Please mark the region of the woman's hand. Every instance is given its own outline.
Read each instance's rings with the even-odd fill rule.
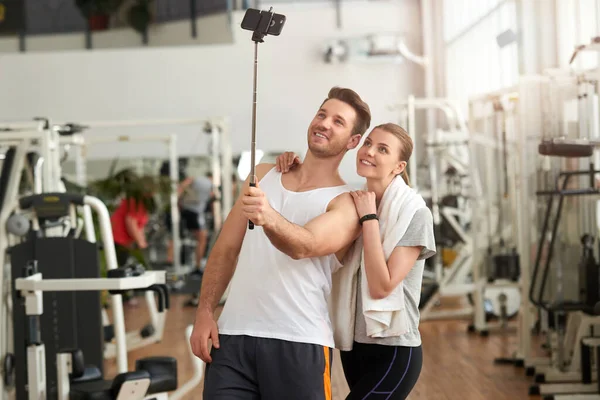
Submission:
[[[353,198],[356,208],[359,219],[360,218],[368,214],[376,214],[377,210],[376,205],[376,198],[375,193],[363,190],[359,190],[350,192]]]
[[[277,157],[276,162],[276,171],[286,173],[297,165],[301,164],[300,158],[293,152],[285,152]]]

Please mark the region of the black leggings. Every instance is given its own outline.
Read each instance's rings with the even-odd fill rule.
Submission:
[[[115,243],[115,248],[117,259],[118,267],[126,266],[125,265],[129,258],[130,254],[130,250],[125,246]]]
[[[387,346],[383,345],[354,343],[352,351],[341,351],[341,360],[347,382],[350,388],[350,393],[345,400],[395,400],[406,399],[418,380],[422,366],[422,346],[415,347]]]

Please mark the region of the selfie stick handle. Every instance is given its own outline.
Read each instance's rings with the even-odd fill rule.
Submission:
[[[251,164],[250,181],[249,185],[252,187],[256,187],[255,176],[255,161],[256,139],[256,116],[257,94],[257,75],[258,53],[258,41],[255,41],[254,56],[254,64],[253,87],[253,96],[252,119],[252,128],[251,151]],[[249,221],[249,229],[252,230],[254,229],[254,223],[251,221]]]

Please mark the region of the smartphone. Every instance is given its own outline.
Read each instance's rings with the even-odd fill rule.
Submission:
[[[280,14],[249,8],[246,12],[242,21],[241,26],[243,30],[258,31],[269,35],[276,36],[280,35],[286,20],[285,16]]]

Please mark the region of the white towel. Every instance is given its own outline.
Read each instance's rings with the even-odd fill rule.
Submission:
[[[363,241],[361,235],[350,250],[344,261],[344,267],[340,268],[333,276],[333,285],[329,304],[336,348],[343,350],[351,350],[354,338],[354,333],[358,270],[364,263]],[[386,261],[404,234],[416,211],[421,208],[426,207],[425,201],[416,191],[408,186],[401,177],[397,175],[386,189],[378,208],[379,223],[383,249]],[[362,279],[361,289],[364,316],[366,321],[367,335],[371,337],[383,337],[398,336],[407,332],[409,328],[407,317],[404,311],[405,307],[403,284],[398,285],[387,298],[375,300],[371,297],[369,292],[365,269],[361,267]]]

